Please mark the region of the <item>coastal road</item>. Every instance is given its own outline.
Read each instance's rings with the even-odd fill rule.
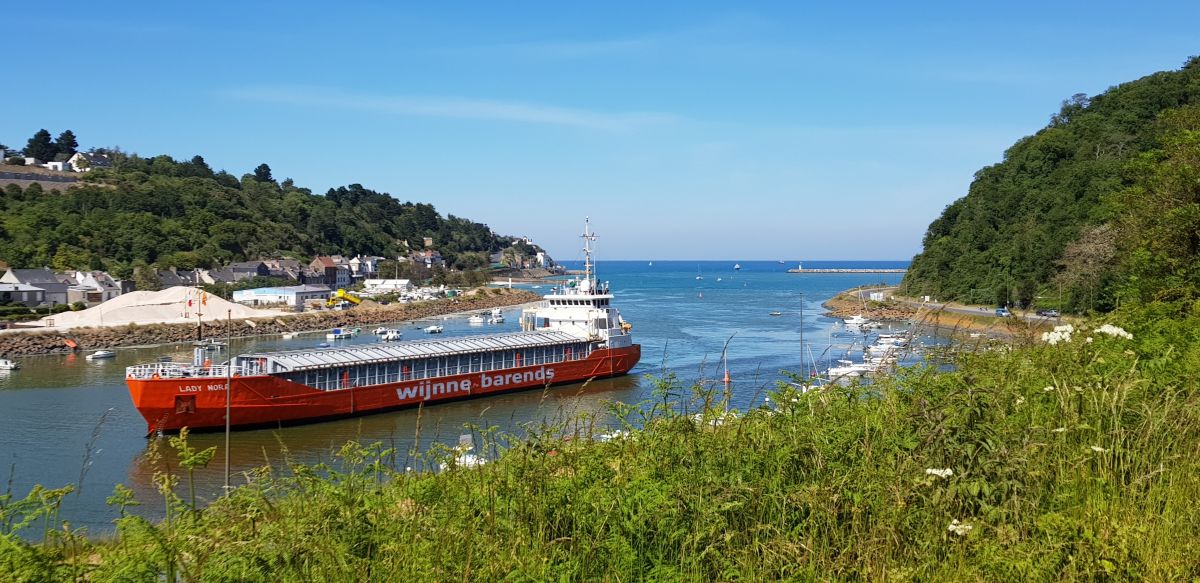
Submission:
[[[855,295],[864,301],[868,301],[870,293],[883,292],[885,296],[895,301],[916,307],[922,307],[933,310],[966,315],[996,318],[1003,318],[995,313],[996,307],[966,305],[952,302],[925,302],[911,298],[891,295],[899,288],[893,286],[887,287],[866,288],[854,291]],[[1013,310],[1011,316],[1035,323],[1047,323],[1061,321],[1061,318],[1053,318],[1042,316],[1026,311]]]

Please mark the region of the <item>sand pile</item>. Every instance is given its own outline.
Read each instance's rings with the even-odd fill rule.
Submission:
[[[92,308],[76,312],[64,312],[39,320],[40,325],[58,328],[99,327],[121,326],[134,323],[138,325],[160,323],[194,323],[201,320],[206,323],[225,322],[229,310],[233,319],[239,319],[280,316],[282,312],[253,309],[189,287],[178,286],[157,292],[137,291],[122,295]]]

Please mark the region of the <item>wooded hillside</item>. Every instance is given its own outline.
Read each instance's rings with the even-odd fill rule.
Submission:
[[[980,303],[1059,306],[1079,311],[1112,309],[1124,295],[1136,295],[1143,284],[1129,281],[1138,269],[1146,276],[1145,264],[1137,268],[1132,262],[1145,247],[1151,222],[1197,212],[1185,194],[1197,188],[1187,178],[1162,176],[1171,166],[1182,173],[1189,145],[1197,130],[1195,108],[1200,102],[1200,58],[1193,57],[1178,71],[1161,72],[1117,86],[1094,98],[1079,94],[1065,101],[1045,129],[1012,145],[1001,162],[978,171],[967,195],[951,204],[928,228],[923,245],[904,281],[909,294]],[[1196,252],[1186,245],[1172,249],[1185,254],[1172,260],[1193,264]],[[1163,252],[1149,251],[1162,261],[1168,258]],[[1148,218],[1145,209],[1154,207],[1158,213]],[[1187,229],[1187,225],[1176,222],[1172,228]]]

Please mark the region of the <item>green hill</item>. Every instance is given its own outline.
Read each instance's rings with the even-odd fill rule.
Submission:
[[[144,158],[113,152],[114,167],[84,174],[86,183],[60,192],[46,190],[36,184],[23,188],[7,184],[0,199],[0,259],[17,266],[49,265],[59,268],[103,268],[127,274],[135,263],[200,267],[282,253],[305,257],[321,254],[373,254],[391,257],[424,247],[424,237],[433,237],[434,245],[453,267],[474,268],[487,266],[487,253],[507,247],[512,239],[495,235],[486,225],[454,216],[441,216],[431,204],[404,202],[356,184],[330,190],[322,197],[287,180],[276,182],[265,165],[239,179],[223,171],[215,172],[198,156],[189,161],[177,161],[167,156]]]
[[[1193,57],[1178,71],[1161,72],[1117,86],[1094,98],[1079,94],[1066,101],[1045,129],[1012,145],[1001,162],[978,171],[967,195],[953,203],[927,228],[922,252],[916,256],[904,282],[910,294],[971,302],[1028,305],[1040,296],[1039,305],[1061,304],[1076,310],[1108,310],[1143,284],[1130,281],[1139,268],[1129,262],[1144,243],[1138,216],[1145,210],[1145,189],[1157,170],[1169,165],[1170,149],[1196,127],[1187,118],[1200,99],[1200,58]]]

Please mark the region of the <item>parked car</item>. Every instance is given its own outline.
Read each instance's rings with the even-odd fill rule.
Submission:
[[[996,309],[995,314],[999,317],[1009,317],[1013,314],[1005,307],[1001,307]]]
[[[1056,318],[1060,316],[1060,311],[1053,309],[1046,310],[1041,310],[1037,311],[1037,315],[1039,316],[1051,318]]]

